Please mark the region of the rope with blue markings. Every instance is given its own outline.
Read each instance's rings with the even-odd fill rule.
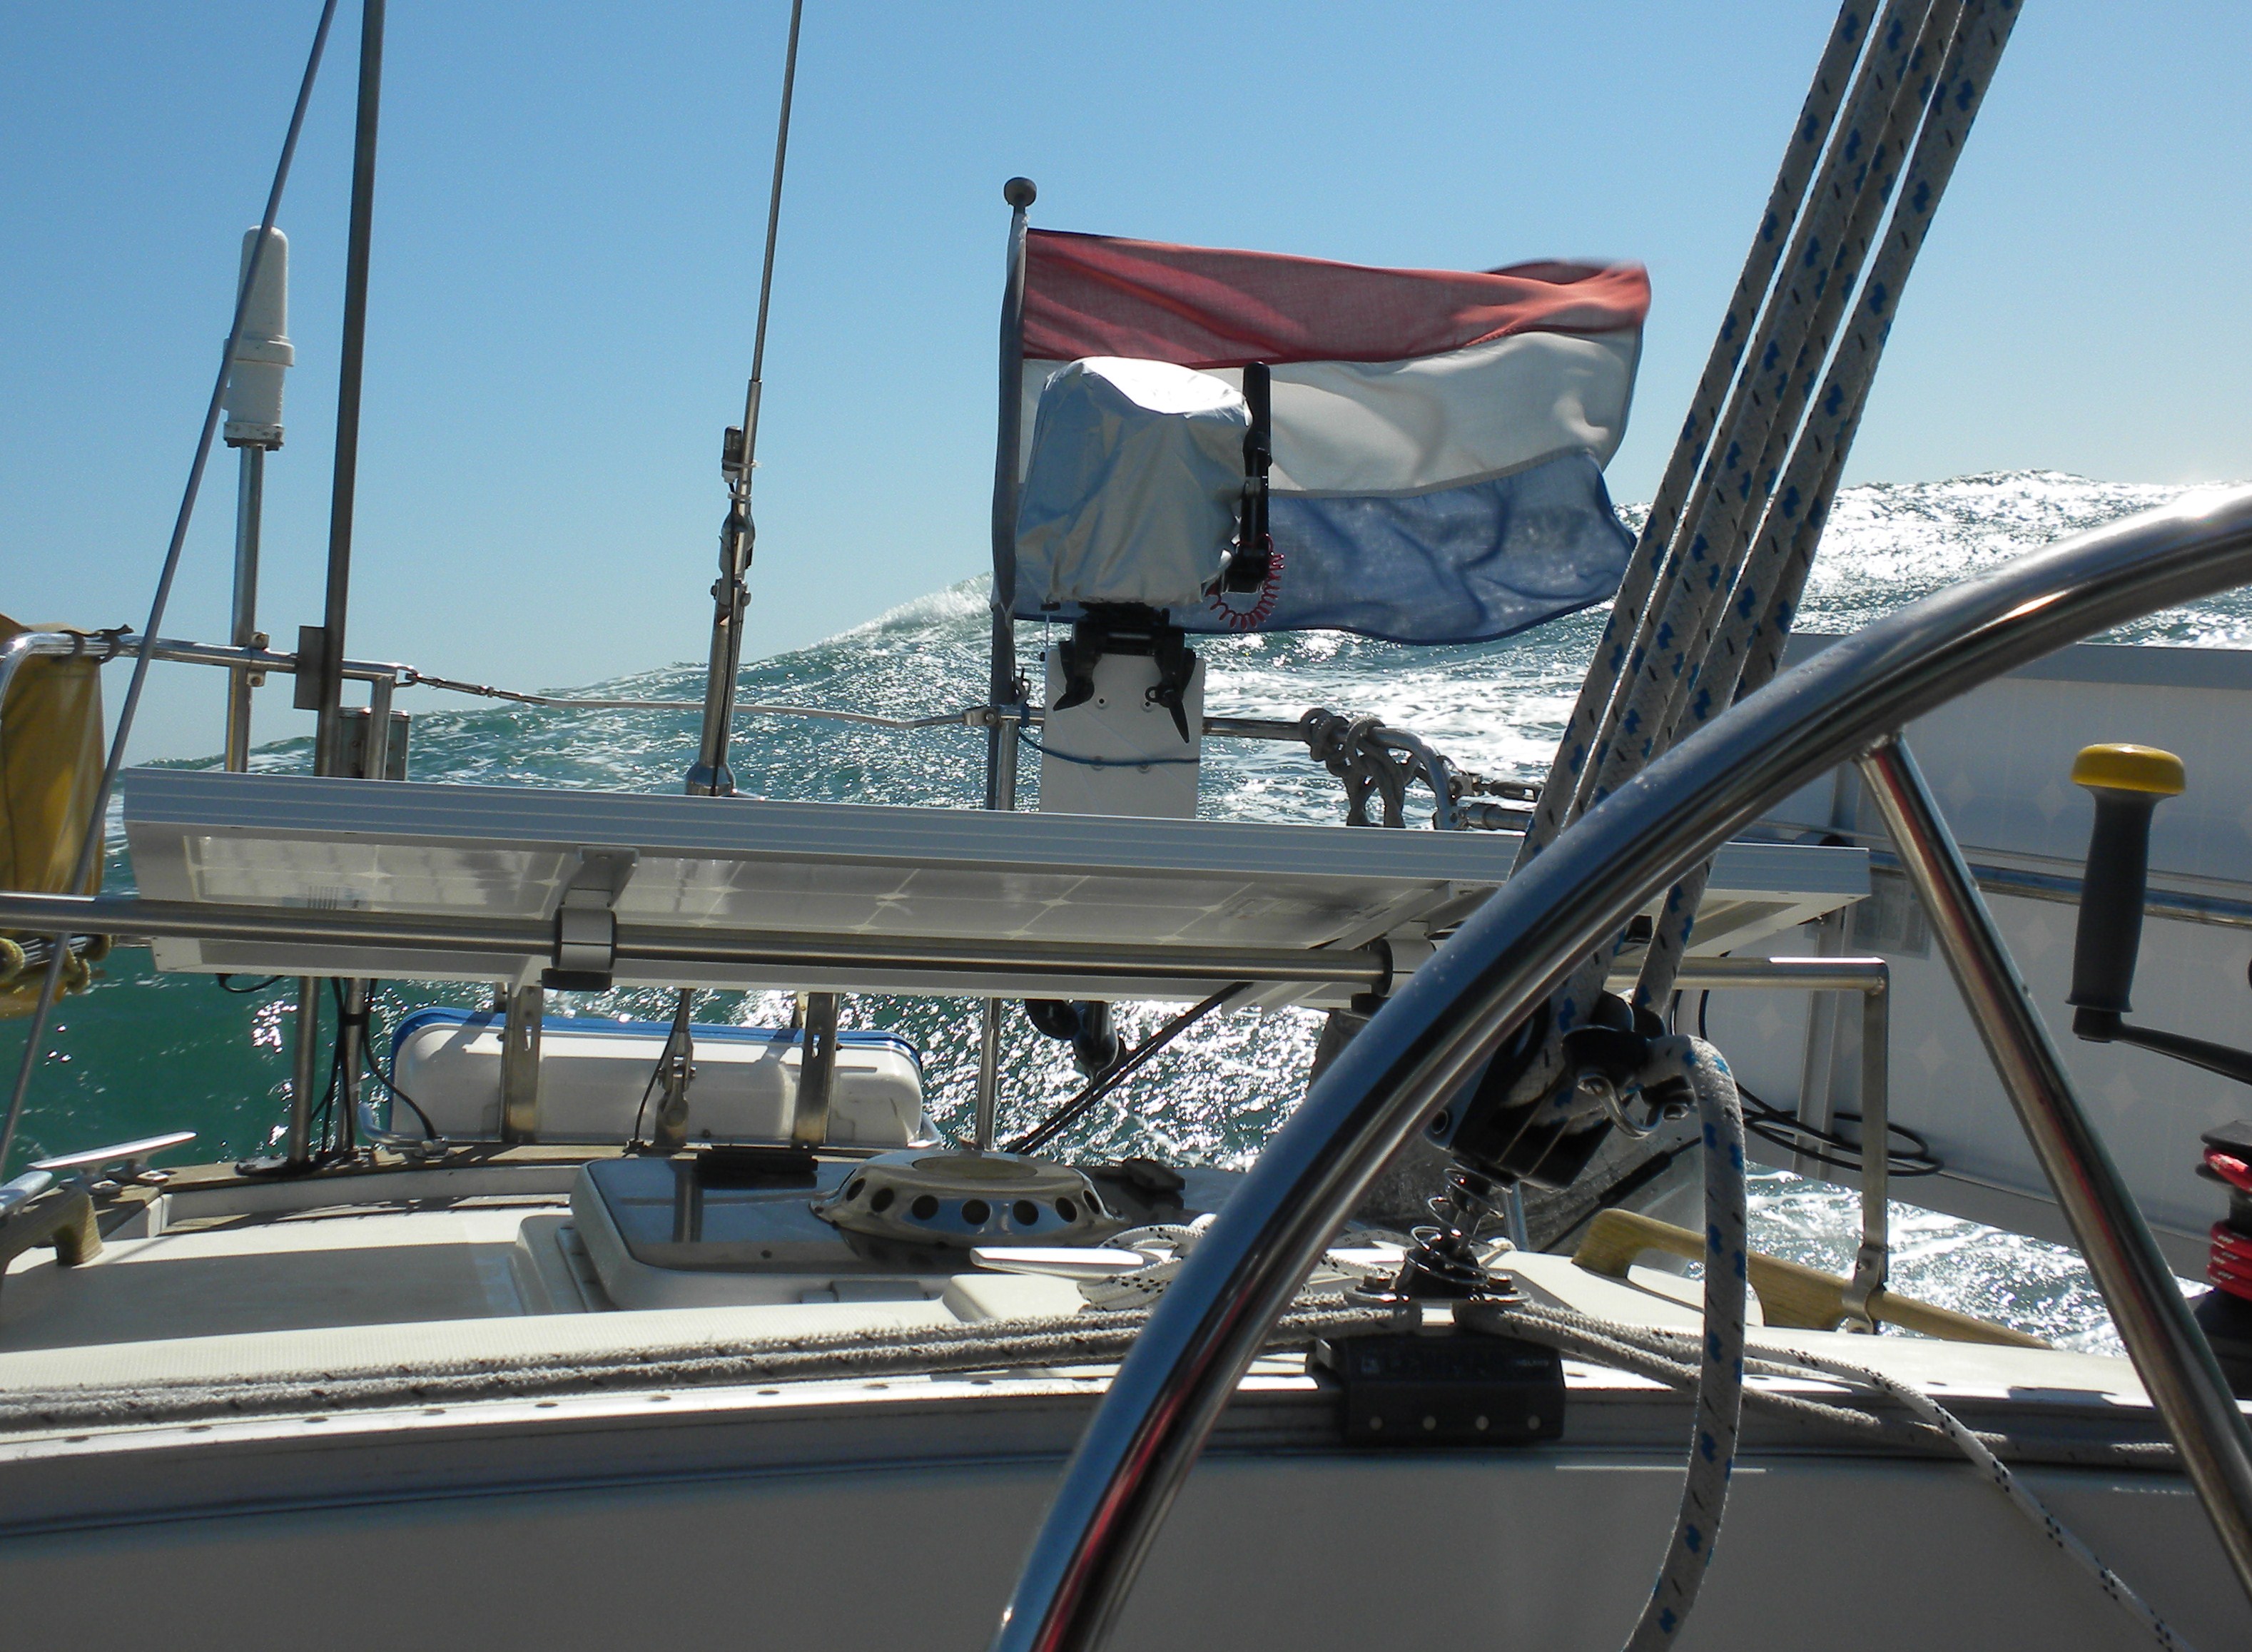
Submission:
[[[1896,306],[2019,10],[2017,0],[1973,0],[1939,76],[1930,116],[1904,177],[1899,206],[1811,412],[1760,524],[1758,536],[1711,643],[1699,651],[1702,665],[1665,735],[1669,746],[1775,676],[1854,435]],[[1636,1003],[1655,1007],[1671,992],[1710,872],[1708,863],[1670,891],[1636,989]]]
[[[1710,427],[1692,410],[1658,501],[1672,521],[1662,552],[1658,505],[1637,553],[1646,591],[1623,590],[1519,855],[1529,857],[1665,749],[1774,674],[1897,302],[2015,19],[2018,0],[1887,0],[1784,256],[1748,260],[1747,276],[1763,261],[1777,272],[1723,412]],[[1653,1009],[1671,993],[1709,871],[1695,871],[1668,893],[1635,994],[1637,1005]],[[1555,997],[1559,1034],[1585,1022],[1619,946],[1614,940],[1588,958]],[[1743,331],[1732,308],[1715,348],[1716,363]],[[1831,47],[1852,31],[1852,18],[1842,16]]]
[[[1695,1094],[1702,1132],[1706,1230],[1700,1365],[1688,1469],[1675,1526],[1651,1598],[1626,1645],[1626,1652],[1657,1652],[1673,1644],[1708,1571],[1718,1535],[1741,1431],[1748,1288],[1748,1212],[1741,1113],[1737,1090],[1725,1061],[1712,1045],[1675,1034],[1653,1043],[1644,1085],[1686,1081]]]
[[[1933,33],[1954,29],[1961,0],[1887,0],[1859,75],[1754,335],[1752,346],[1673,539],[1665,576],[1640,619],[1630,667],[1605,711],[1591,764],[1576,775],[1578,810],[1591,809],[1658,755],[1669,711],[1701,663],[1690,651],[1713,607],[1727,598],[1740,568],[1742,510],[1773,480],[1763,466],[1780,434],[1787,436],[1804,406],[1791,371],[1802,358],[1825,356],[1867,246],[1867,233],[1852,235],[1880,212],[1908,132],[1922,108],[1915,76]],[[1557,1027],[1566,1032],[1581,1023],[1602,989],[1616,946],[1610,942],[1588,958],[1556,999]]]
[[[2018,0],[1886,0],[1873,28],[1852,0],[1841,10],[1737,288],[1519,852],[1519,867],[1673,743],[1773,674],[1902,288],[2014,21]],[[1739,1433],[1744,1364],[1746,1202],[1741,1103],[1725,1064],[1709,1045],[1673,1035],[1653,1041],[1640,1086],[1686,1083],[1694,1093],[1704,1134],[1707,1248],[1695,1426],[1679,1512],[1651,1594],[1627,1644],[1628,1652],[1657,1652],[1673,1645],[1710,1565]],[[1591,1024],[1623,935],[1592,953],[1551,1001],[1547,1048],[1519,1080],[1528,1093],[1548,1086],[1566,1035]],[[1652,1010],[1670,995],[1710,870],[1707,864],[1670,891],[1635,991],[1636,1007]]]
[[[1591,757],[1611,693],[1627,666],[1635,631],[1661,573],[1682,510],[1717,424],[1748,335],[1783,252],[1784,236],[1797,218],[1863,45],[1869,7],[1866,0],[1844,0],[1793,132],[1686,416],[1562,738],[1519,856],[1527,864],[1573,816],[1579,778]]]

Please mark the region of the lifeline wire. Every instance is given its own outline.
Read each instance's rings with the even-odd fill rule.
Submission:
[[[249,298],[275,223],[337,7],[337,0],[324,2],[254,243],[243,274],[221,362],[207,405],[196,451],[142,635],[152,638],[159,633],[207,464]],[[74,892],[86,889],[104,840],[108,807],[136,717],[153,653],[145,648],[137,656],[70,886]],[[59,944],[50,961],[27,1032],[22,1059],[0,1133],[0,1174],[3,1176],[41,1044],[58,993],[66,947]]]

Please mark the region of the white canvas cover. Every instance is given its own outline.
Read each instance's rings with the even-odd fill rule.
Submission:
[[[1159,608],[1200,607],[1235,531],[1244,474],[1242,444],[1250,422],[1248,405],[1238,389],[1213,375],[1164,363],[1122,357],[1088,357],[1055,371],[1039,396],[1031,457],[1020,495],[1018,543],[1018,595],[1046,607],[1066,603],[1139,603]]]

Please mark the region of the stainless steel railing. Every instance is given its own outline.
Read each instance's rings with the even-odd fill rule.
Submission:
[[[1205,1440],[1275,1321],[1380,1167],[1501,1041],[1634,912],[1786,795],[1957,695],[2075,641],[2161,608],[2252,581],[2252,489],[2178,507],[2087,534],[1908,607],[1780,677],[1648,767],[1503,887],[1347,1046],[1264,1152],[1155,1311],[1081,1440],[993,1642],[1003,1652],[1056,1652],[1099,1645]],[[2078,1128],[2052,1130],[2043,1163],[2097,1197],[2063,1197],[2086,1253],[2238,1577],[2252,1590],[2252,1440],[2184,1303],[2150,1301],[2110,1259],[2156,1248],[2061,1079],[2041,1097],[2044,1111]],[[1983,1017],[2024,994],[2012,974],[1970,999]],[[2023,1012],[1982,1029],[1998,1049],[2023,1032]],[[1988,975],[2006,967],[1998,953],[1967,961]]]

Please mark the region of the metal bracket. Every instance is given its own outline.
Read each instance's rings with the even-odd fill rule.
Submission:
[[[553,990],[606,991],[613,985],[616,928],[614,906],[631,878],[638,851],[629,847],[580,850],[580,864],[565,889],[556,916],[552,967],[541,971],[540,986]]]
[[[817,1149],[826,1142],[838,1042],[838,996],[833,993],[814,993],[804,996],[799,1074],[791,1127],[793,1142]]]
[[[507,996],[502,1028],[501,1132],[504,1142],[535,1142],[539,1135],[540,1043],[545,1006],[545,991],[538,983],[516,986]]]

